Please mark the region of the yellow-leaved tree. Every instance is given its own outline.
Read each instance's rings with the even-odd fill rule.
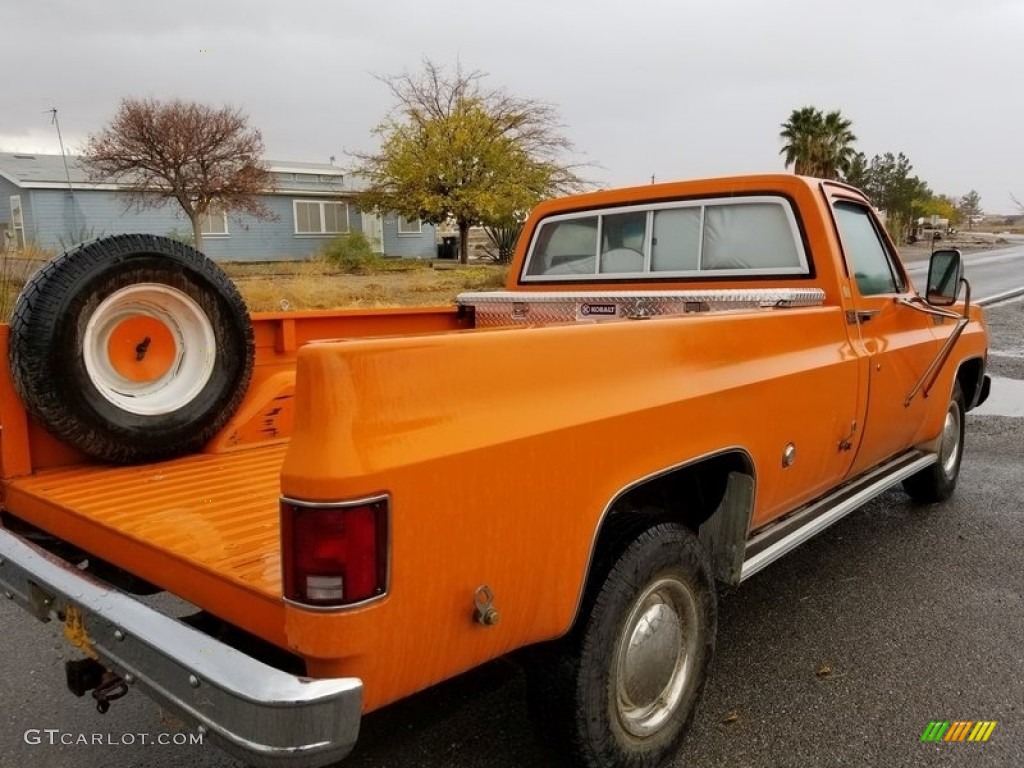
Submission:
[[[551,105],[511,95],[503,89],[487,89],[482,86],[483,74],[456,66],[452,74],[426,59],[422,73],[380,77],[397,101],[390,114],[373,130],[381,144],[376,152],[350,152],[357,165],[351,170],[363,178],[367,186],[357,199],[361,210],[390,211],[435,224],[453,221],[459,229],[461,263],[468,261],[468,231],[471,226],[503,227],[519,223],[526,212],[542,199],[583,189],[584,183],[577,173],[581,166],[566,159],[574,146],[561,132],[557,112]]]

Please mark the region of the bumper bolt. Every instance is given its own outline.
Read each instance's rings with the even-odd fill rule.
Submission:
[[[200,685],[200,680],[194,675],[189,675],[189,685],[193,688],[198,688]]]
[[[114,636],[118,641],[122,641],[126,638],[124,632],[118,629],[114,631]]]

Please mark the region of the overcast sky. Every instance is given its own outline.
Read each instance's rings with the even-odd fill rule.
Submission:
[[[3,83],[0,107],[0,151],[57,151],[56,134],[45,111],[56,106],[69,152],[111,118],[121,97],[180,98],[242,107],[262,132],[271,159],[346,163],[345,150],[374,149],[370,130],[391,106],[387,91],[372,75],[417,70],[423,57],[488,73],[486,84],[555,104],[580,159],[597,166],[588,176],[607,186],[700,176],[781,170],[779,127],[793,109],[807,105],[840,110],[852,120],[858,149],[868,154],[903,151],[934,191],[959,196],[974,187],[988,212],[1012,212],[1011,192],[1024,199],[1024,94],[1024,0],[861,0],[839,4],[822,0],[617,0],[516,0],[507,2],[300,0],[176,0],[169,2],[114,0],[10,0],[0,15],[0,61]]]

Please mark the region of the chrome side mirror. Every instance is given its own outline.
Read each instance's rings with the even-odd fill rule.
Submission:
[[[942,249],[933,251],[930,261],[925,298],[930,305],[944,307],[955,303],[958,298],[963,277],[963,263],[961,251],[955,249]]]

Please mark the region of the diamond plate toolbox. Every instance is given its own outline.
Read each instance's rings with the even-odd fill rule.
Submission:
[[[517,292],[507,291],[462,293],[457,298],[458,306],[474,309],[476,327],[501,326],[530,326],[639,319],[711,312],[761,311],[787,308],[820,306],[824,301],[824,291],[816,288],[774,288],[770,289],[725,289],[694,291],[633,291],[612,293],[582,292]]]

